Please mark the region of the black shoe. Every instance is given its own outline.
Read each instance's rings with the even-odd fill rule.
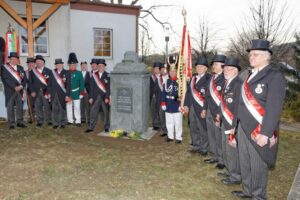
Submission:
[[[225,167],[226,166],[222,164],[218,164],[217,163],[216,168],[220,169],[224,169]]]
[[[81,127],[81,124],[80,123],[76,123],[77,128],[78,127]]]
[[[228,185],[232,185],[239,184],[242,182],[238,181],[229,179],[231,178],[228,178],[220,180],[225,184]]]
[[[17,127],[24,128],[28,127],[24,124],[19,124],[18,122]]]
[[[9,127],[10,130],[15,129],[15,126],[12,125],[10,126]]]
[[[189,149],[188,152],[194,154],[199,153],[199,151],[194,149]]]
[[[160,134],[161,137],[163,137],[167,136],[167,133],[164,133]]]
[[[199,154],[202,156],[207,156],[208,154],[208,152],[199,151]]]
[[[212,159],[205,159],[204,162],[208,164],[218,163],[217,162],[217,161],[211,158]]]
[[[109,129],[105,129],[104,131],[105,133],[109,133]]]
[[[159,127],[153,127],[153,130],[157,130],[155,131],[159,130]]]
[[[229,174],[224,172],[221,172],[217,173],[218,176],[227,178],[228,176],[229,178]]]
[[[48,122],[47,124],[48,126],[52,126],[52,122]]]
[[[165,140],[165,142],[170,142],[174,140],[167,137]]]
[[[63,129],[65,128],[65,125],[61,125],[60,128]]]
[[[53,125],[53,129],[57,129],[58,127],[56,124],[54,127]]]
[[[81,121],[82,124],[85,124],[87,122],[85,121]]]
[[[181,144],[183,142],[180,140],[176,140],[175,143],[177,144]]]
[[[36,127],[42,127],[42,123],[38,123],[37,122]]]
[[[85,130],[85,133],[88,133],[94,131],[92,129],[89,129]]]
[[[34,123],[32,121],[28,121],[29,125],[30,124]]]
[[[67,125],[72,125],[73,123],[68,122]]]
[[[244,192],[242,191],[232,191],[231,193],[235,196],[242,198],[253,198],[249,195],[244,194]]]

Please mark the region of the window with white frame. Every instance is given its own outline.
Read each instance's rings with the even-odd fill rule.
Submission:
[[[48,40],[48,21],[46,20],[39,26],[34,30],[33,31],[34,53],[42,55],[47,56],[49,55]],[[19,38],[20,44],[20,55],[23,56],[28,56],[28,40],[27,31],[24,27],[20,26]],[[26,20],[26,18],[22,18],[25,20]],[[36,20],[36,18],[32,19],[35,20]]]
[[[112,55],[112,29],[99,28],[95,28],[93,29],[94,35],[94,56],[97,56],[110,59],[110,58],[114,57]]]

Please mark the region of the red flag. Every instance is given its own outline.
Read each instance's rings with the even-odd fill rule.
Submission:
[[[189,31],[187,29],[186,23],[183,28],[182,41],[181,45],[180,58],[181,63],[183,72],[188,80],[192,77],[192,67],[191,52],[191,48]]]

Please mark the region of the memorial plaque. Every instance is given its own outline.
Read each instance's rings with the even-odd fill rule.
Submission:
[[[117,88],[117,112],[126,113],[132,113],[133,95],[133,89],[131,88]]]

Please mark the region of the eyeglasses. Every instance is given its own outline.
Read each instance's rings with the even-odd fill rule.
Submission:
[[[252,53],[248,54],[249,59],[251,57],[257,57],[261,55],[265,55],[262,53]]]

